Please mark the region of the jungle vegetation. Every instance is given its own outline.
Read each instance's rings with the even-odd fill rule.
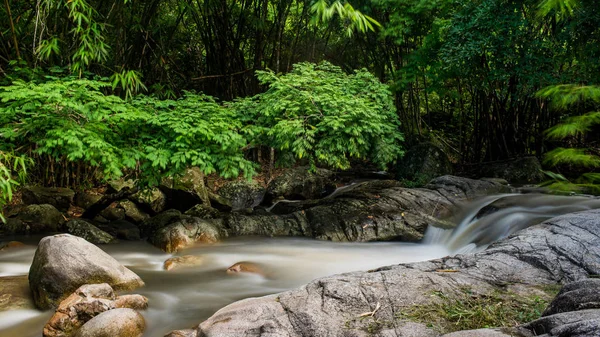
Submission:
[[[136,175],[143,184],[156,184],[164,176],[176,174],[191,164],[207,172],[229,177],[253,175],[262,163],[301,163],[347,169],[354,160],[367,161],[383,169],[401,160],[404,147],[426,140],[443,147],[458,167],[528,155],[545,157],[553,178],[564,183],[594,186],[598,183],[599,149],[598,110],[600,58],[600,11],[595,0],[363,0],[341,1],[313,0],[108,0],[5,0],[0,10],[0,127],[3,187],[17,184],[16,174],[31,160],[28,177],[43,185],[75,187],[127,174]]]

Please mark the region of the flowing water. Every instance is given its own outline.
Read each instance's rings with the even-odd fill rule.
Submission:
[[[146,283],[145,287],[132,291],[149,297],[149,309],[143,313],[148,325],[145,336],[161,336],[174,329],[189,328],[201,322],[220,308],[236,300],[280,292],[306,283],[316,278],[345,272],[365,270],[387,265],[427,260],[457,253],[478,251],[500,238],[532,224],[560,214],[600,207],[600,199],[564,196],[531,195],[499,195],[486,197],[467,204],[454,219],[458,225],[455,230],[429,229],[423,243],[417,244],[395,242],[381,243],[337,243],[295,238],[260,238],[256,237],[231,239],[216,245],[200,246],[185,250],[181,255],[193,255],[202,256],[204,261],[201,265],[187,269],[164,271],[163,262],[174,255],[165,253],[144,242],[123,242],[100,247],[139,275]],[[0,311],[0,337],[38,337],[51,312],[42,312],[34,310]],[[38,238],[17,238],[29,246],[0,252],[0,276],[27,275]],[[265,275],[244,273],[232,274],[225,273],[228,266],[241,261],[249,261],[261,265]]]

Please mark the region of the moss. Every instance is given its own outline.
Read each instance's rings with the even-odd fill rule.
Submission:
[[[486,328],[510,328],[539,318],[551,299],[556,293],[558,288],[554,286],[537,287],[537,295],[525,296],[506,291],[497,290],[487,294],[475,294],[466,288],[456,295],[449,295],[439,291],[433,294],[435,298],[433,302],[423,305],[417,305],[407,309],[397,316],[398,319],[405,319],[425,324],[443,334],[456,331]]]

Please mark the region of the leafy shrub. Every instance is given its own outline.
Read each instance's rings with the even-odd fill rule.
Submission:
[[[84,79],[55,79],[41,83],[15,81],[12,85],[0,88],[0,136],[3,140],[0,150],[13,150],[32,155],[42,155],[57,161],[78,162],[101,169],[106,179],[118,178],[127,170],[137,170],[145,184],[157,184],[163,176],[177,174],[190,165],[198,166],[208,174],[217,171],[225,177],[236,176],[242,171],[251,174],[254,167],[244,159],[240,149],[246,142],[235,130],[241,125],[233,119],[233,115],[206,96],[189,94],[177,101],[160,101],[150,97],[140,98],[131,103],[104,93],[110,91],[111,83]]]
[[[239,101],[235,104],[240,120],[248,124],[245,130],[255,144],[273,147],[280,151],[280,157],[297,159],[308,158],[312,166],[319,164],[342,169],[350,168],[350,158],[367,159],[383,168],[387,164],[397,159],[403,153],[399,143],[404,139],[398,130],[399,124],[392,98],[387,86],[381,83],[366,70],[359,70],[350,75],[343,72],[340,68],[325,62],[320,64],[302,63],[296,64],[291,72],[283,75],[277,75],[270,71],[257,71],[257,77],[261,83],[269,86],[267,91],[254,97]]]

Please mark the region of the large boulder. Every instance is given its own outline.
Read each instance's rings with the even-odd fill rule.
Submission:
[[[336,185],[332,180],[334,176],[334,172],[325,169],[317,168],[312,172],[309,167],[303,166],[293,168],[286,171],[281,175],[277,177],[268,185],[265,197],[266,201],[270,201],[281,198],[292,200],[319,199],[331,193],[336,189]]]
[[[261,185],[254,181],[242,180],[238,180],[234,181],[230,181],[224,184],[216,193],[228,200],[233,211],[242,210],[258,206],[263,200],[266,190]]]
[[[97,283],[108,283],[116,290],[131,290],[144,285],[143,281],[134,273],[122,265],[109,255],[94,245],[83,239],[69,234],[61,234],[43,238],[39,243],[29,273],[29,282],[34,301],[37,307],[44,310],[55,307],[67,296],[84,284]]]
[[[452,165],[446,153],[437,146],[429,142],[425,142],[412,147],[406,152],[403,158],[399,162],[397,168],[397,179],[411,181],[418,185],[424,185],[432,179],[440,176],[447,175],[452,173]]]
[[[145,321],[142,315],[133,309],[123,308],[106,311],[96,316],[83,325],[74,336],[77,337],[141,337],[146,329]]]
[[[53,206],[49,204],[33,204],[22,208],[14,214],[10,216],[4,224],[0,222],[0,228],[9,233],[14,234],[24,234],[49,233],[62,231],[66,221],[63,215]]]
[[[487,250],[474,254],[450,256],[430,261],[384,267],[364,272],[355,272],[318,279],[300,288],[269,296],[238,301],[220,310],[193,330],[184,330],[177,332],[189,336],[216,337],[235,336],[382,336],[438,336],[439,332],[434,330],[430,320],[424,321],[410,315],[415,312],[440,313],[441,317],[448,317],[446,311],[440,309],[440,301],[485,299],[491,296],[503,296],[492,306],[497,306],[498,302],[521,301],[550,295],[549,286],[562,282],[584,280],[600,273],[600,210],[591,210],[557,217],[519,232],[490,246]],[[585,303],[581,310],[560,318],[553,315],[543,317],[534,324],[524,326],[530,335],[557,336],[597,336],[597,309],[589,309],[594,297],[575,295]],[[572,299],[563,306],[571,308]],[[544,330],[534,330],[536,326],[544,327]],[[493,336],[491,330],[487,335]]]
[[[501,178],[506,180],[511,183],[518,184],[533,184],[538,183],[544,180],[544,176],[540,162],[536,157],[523,157],[504,161],[481,164],[479,171],[479,176],[482,177]]]
[[[111,235],[88,222],[82,219],[73,219],[66,223],[67,231],[71,234],[80,237],[92,243],[97,244],[102,244],[115,243],[117,240]]]
[[[73,190],[66,188],[54,188],[34,186],[25,186],[22,191],[22,199],[24,203],[28,205],[39,204],[49,204],[55,207],[59,210],[65,212],[67,211],[72,203],[75,194]]]
[[[81,326],[94,317],[106,311],[118,308],[128,308],[140,310],[146,309],[149,301],[144,296],[138,295],[125,295],[117,297],[110,285],[104,283],[102,284],[94,284],[84,285],[79,288],[72,294],[60,303],[54,314],[46,324],[43,330],[43,337],[68,337],[74,335]]]

